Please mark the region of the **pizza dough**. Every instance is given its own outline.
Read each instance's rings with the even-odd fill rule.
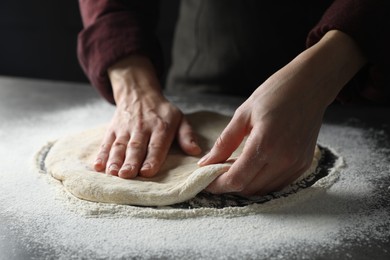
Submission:
[[[150,206],[163,206],[182,202],[194,197],[211,183],[214,179],[228,170],[231,164],[230,162],[205,166],[200,168],[196,165],[200,157],[187,156],[174,144],[171,148],[167,159],[159,173],[154,178],[146,178],[138,177],[134,179],[124,179],[94,171],[92,164],[97,153],[105,131],[105,126],[65,137],[54,143],[45,160],[46,169],[53,177],[61,181],[66,189],[75,196],[81,199],[98,202]],[[229,117],[209,112],[198,112],[187,116],[198,136],[199,143],[205,153],[209,151],[217,138],[229,121]],[[317,147],[311,168],[300,178],[300,180],[316,169],[321,153]],[[232,158],[237,157],[242,150],[244,142],[233,154]]]

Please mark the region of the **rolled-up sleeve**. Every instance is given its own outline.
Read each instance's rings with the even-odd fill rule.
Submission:
[[[84,28],[78,35],[78,42],[77,53],[80,64],[93,86],[96,87],[100,94],[110,102],[114,104],[114,100],[111,85],[107,73],[107,69],[117,61],[133,53],[141,53],[149,57],[159,72],[162,68],[162,56],[160,47],[155,33],[159,12],[159,4],[157,0],[79,0],[80,9]]]
[[[367,66],[360,71],[356,76],[339,94],[338,99],[344,102],[352,102],[361,98],[376,102],[385,102],[390,104],[390,54],[389,50],[390,42],[390,1],[386,0],[335,0],[326,11],[318,23],[310,32],[307,39],[307,47],[314,45],[330,30],[339,30],[351,36],[360,48],[367,60]]]

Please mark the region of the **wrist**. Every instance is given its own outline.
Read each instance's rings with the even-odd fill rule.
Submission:
[[[108,68],[108,75],[110,79],[116,104],[125,102],[127,103],[131,100],[136,100],[145,96],[162,96],[162,91],[153,66],[149,59],[145,56],[136,54],[133,54],[120,60]]]
[[[306,72],[307,79],[311,82],[310,87],[314,88],[315,93],[321,97],[326,107],[331,103],[332,103],[341,90],[353,77],[362,67],[366,62],[365,58],[357,45],[351,37],[340,31],[335,30],[327,32],[322,39],[316,44],[299,55],[292,63],[297,62],[302,64],[303,68]]]

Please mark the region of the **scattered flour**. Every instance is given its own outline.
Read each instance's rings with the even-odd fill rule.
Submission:
[[[108,121],[113,111],[111,106],[99,101],[80,107],[40,115],[29,119],[21,118],[14,121],[0,124],[1,147],[0,154],[3,163],[0,172],[0,215],[5,225],[1,227],[30,253],[30,258],[48,259],[95,258],[101,259],[136,258],[175,258],[196,259],[203,258],[224,259],[231,258],[298,259],[328,258],[337,259],[362,259],[360,254],[389,256],[390,232],[389,204],[390,168],[389,149],[383,143],[389,140],[385,133],[375,129],[364,130],[357,126],[324,124],[318,141],[328,147],[332,147],[345,158],[346,165],[337,181],[326,189],[319,189],[311,192],[303,191],[293,196],[266,204],[268,210],[252,210],[246,217],[231,213],[228,218],[214,212],[203,216],[192,215],[182,219],[146,218],[141,214],[133,215],[127,206],[100,205],[77,200],[64,194],[59,183],[51,185],[46,177],[40,174],[32,167],[35,154],[45,142],[70,133],[74,133]],[[226,113],[232,112],[225,108]]]

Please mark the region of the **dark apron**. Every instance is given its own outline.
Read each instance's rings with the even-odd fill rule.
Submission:
[[[190,94],[194,92],[199,93],[220,93],[231,95],[249,96],[257,87],[271,75],[290,61],[298,54],[305,49],[305,43],[309,30],[313,28],[332,1],[327,0],[315,1],[307,1],[275,0],[271,1],[255,0],[182,0],[174,39],[172,63],[168,76],[166,86],[168,93],[177,93]]]

